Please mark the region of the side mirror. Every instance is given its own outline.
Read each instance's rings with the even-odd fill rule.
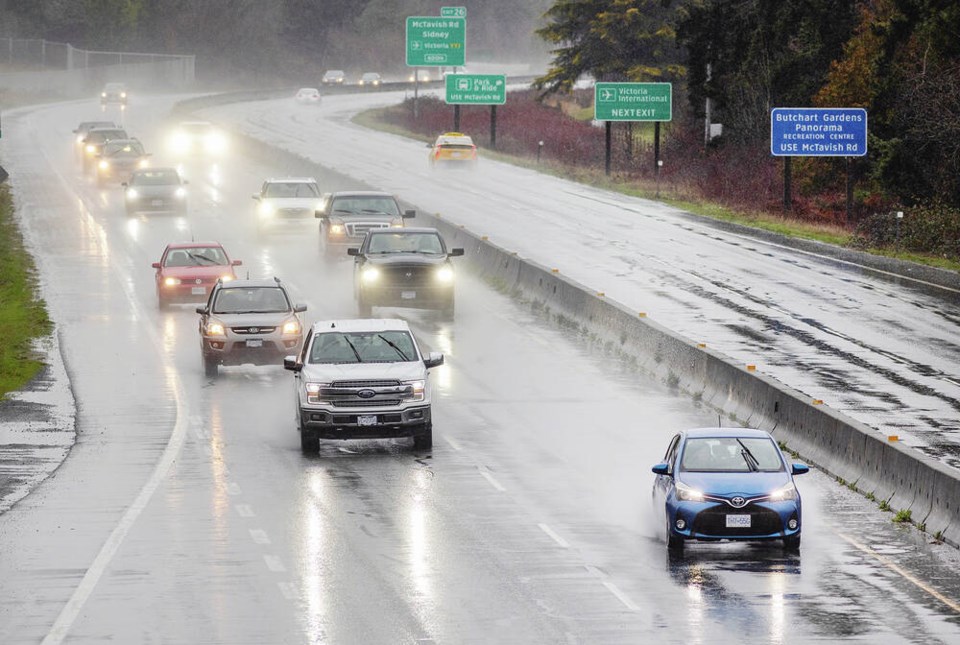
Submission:
[[[299,373],[302,369],[302,364],[298,363],[297,356],[291,355],[289,356],[285,356],[283,360],[284,369]]]
[[[416,216],[416,210],[405,210],[403,213],[402,217],[406,219],[407,218],[415,218]]]
[[[448,251],[448,256],[453,257],[459,257],[464,255],[464,248],[453,248]]]
[[[200,314],[201,315],[205,315],[209,312],[206,306],[196,307],[196,313]]]
[[[359,256],[360,252],[359,248],[352,247],[347,249],[347,254],[350,256]]]
[[[155,262],[151,264],[152,268],[156,269],[160,269],[161,267],[161,266],[159,262]]]
[[[805,474],[809,472],[809,466],[805,464],[801,463],[793,463],[791,469],[792,475],[800,475]]]
[[[440,366],[444,364],[444,357],[442,353],[435,352],[431,352],[428,357],[429,358],[424,359],[424,364],[427,369]]]
[[[252,197],[252,199],[256,201],[260,201],[261,197],[259,194],[253,194]]]
[[[315,218],[320,219],[324,219],[326,216],[325,212],[321,210],[316,210],[314,214]]]
[[[665,463],[660,463],[652,466],[652,471],[654,474],[668,476],[669,474],[669,464]]]
[[[294,312],[297,313],[301,313],[307,311],[307,305],[305,304],[296,304],[294,307]]]
[[[242,261],[240,260],[232,260],[231,263],[232,266],[240,266],[242,265]]]

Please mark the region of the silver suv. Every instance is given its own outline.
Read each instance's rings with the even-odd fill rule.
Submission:
[[[406,322],[401,320],[364,319],[317,322],[310,331],[300,354],[286,356],[283,367],[294,372],[297,403],[297,424],[303,452],[318,452],[320,439],[345,439],[413,437],[415,449],[432,448],[431,390],[428,370],[443,364],[443,354],[433,353],[424,357]]]
[[[219,281],[212,290],[206,305],[195,310],[200,314],[199,327],[203,363],[206,376],[211,377],[217,376],[220,365],[263,364],[278,364],[283,357],[300,350],[303,337],[302,323],[298,315],[307,309],[305,305],[293,305],[285,286],[275,277],[273,280],[253,280]]]

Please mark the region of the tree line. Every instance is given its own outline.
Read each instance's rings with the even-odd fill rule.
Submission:
[[[91,49],[197,54],[200,73],[207,66],[217,70],[234,69],[238,73],[299,77],[330,67],[359,71],[395,72],[404,69],[404,17],[439,14],[440,5],[452,4],[467,7],[468,60],[527,61],[533,56],[545,57],[544,47],[533,31],[550,0],[459,0],[453,4],[415,0],[0,0],[0,36],[40,37]]]
[[[552,64],[535,85],[545,94],[568,91],[585,73],[604,81],[671,81],[675,87],[675,102],[686,102],[686,122],[676,126],[702,128],[707,98],[713,106],[713,121],[723,123],[723,136],[710,145],[716,155],[732,147],[755,146],[760,153],[768,145],[770,109],[774,107],[863,107],[869,114],[869,157],[857,160],[855,170],[869,189],[898,204],[948,204],[960,219],[960,71],[960,1],[945,0],[557,0],[546,10],[546,23],[537,32],[552,46]],[[807,179],[813,188],[831,186],[842,174],[808,164]]]

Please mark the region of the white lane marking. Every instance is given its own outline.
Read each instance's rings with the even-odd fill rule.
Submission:
[[[270,571],[278,573],[286,572],[286,568],[279,557],[274,555],[264,555],[263,557],[267,567]]]
[[[566,549],[570,547],[569,543],[552,530],[549,526],[544,523],[539,523],[538,526],[541,530],[558,544],[562,548]]]
[[[250,529],[249,532],[253,541],[259,545],[267,545],[271,544],[271,540],[265,531],[260,529]]]
[[[838,533],[839,536],[857,549],[864,553],[873,557],[890,570],[898,574],[911,583],[956,612],[960,614],[960,603],[954,601],[905,570],[894,562],[889,558],[877,552],[868,546],[858,542],[852,538],[842,533]]]
[[[631,611],[639,611],[639,607],[617,587],[612,583],[608,581],[602,581],[602,584],[625,606]]]
[[[42,645],[58,645],[62,643],[125,538],[161,483],[167,476],[187,438],[190,418],[181,382],[169,356],[163,350],[163,344],[155,328],[148,325],[140,325],[157,350],[167,381],[171,386],[176,409],[175,424],[164,450],[145,484],[112,531],[42,642]],[[50,169],[58,178],[67,193],[77,196],[84,213],[94,226],[104,229],[96,222],[75,191],[59,171],[54,167],[46,153],[42,152]],[[131,281],[118,279],[123,291],[133,310],[138,312],[141,319],[148,318],[137,298]],[[114,254],[105,254],[112,267],[115,276],[122,275]]]
[[[235,482],[230,482],[227,486],[227,493],[232,496],[241,494],[241,490],[239,484]]]
[[[456,451],[463,451],[462,447],[455,441],[451,437],[443,436],[444,440]]]
[[[255,513],[250,505],[246,504],[236,504],[235,508],[237,512],[241,517],[248,518],[255,517]]]
[[[498,491],[503,492],[506,490],[503,485],[498,482],[490,473],[484,470],[479,471],[483,477]]]
[[[297,599],[297,592],[295,587],[293,583],[287,582],[278,582],[277,585],[281,593],[285,599],[292,601]]]

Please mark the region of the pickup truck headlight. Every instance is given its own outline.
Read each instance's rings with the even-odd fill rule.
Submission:
[[[205,331],[207,335],[212,336],[225,336],[225,329],[222,323],[215,321],[209,321],[206,326]]]
[[[91,155],[95,153],[96,151],[96,146],[92,144],[88,144],[85,149],[86,153]]]
[[[396,218],[392,220],[391,221],[391,227],[399,228],[404,227],[403,219],[401,218]]]
[[[343,224],[331,224],[329,228],[330,235],[339,236],[344,234],[345,230]]]
[[[141,169],[146,168],[149,166],[149,160],[147,159],[140,159],[137,164],[137,167]]]
[[[185,198],[187,194],[186,189],[181,186],[175,189],[174,194],[176,198],[181,199]]]
[[[410,386],[412,391],[412,396],[407,400],[414,402],[423,402],[425,395],[425,380],[413,380],[411,381],[405,381],[404,384]]]
[[[305,386],[307,397],[307,402],[311,404],[318,404],[323,403],[320,397],[320,393],[322,389],[329,386],[329,383],[306,382]]]
[[[262,216],[267,217],[271,217],[274,213],[274,206],[267,202],[262,202],[259,208],[259,212]]]
[[[371,284],[375,282],[379,279],[380,275],[380,270],[375,267],[367,267],[363,269],[362,274],[361,274],[363,282],[367,284]]]
[[[100,162],[99,160],[98,166],[100,170],[107,170],[111,167],[109,162],[105,160],[101,160]]]
[[[127,189],[126,194],[126,199],[133,201],[138,200],[140,196],[138,191],[133,187]]]
[[[454,277],[454,273],[452,267],[448,266],[443,266],[436,271],[436,278],[439,282],[444,283],[451,283]]]

